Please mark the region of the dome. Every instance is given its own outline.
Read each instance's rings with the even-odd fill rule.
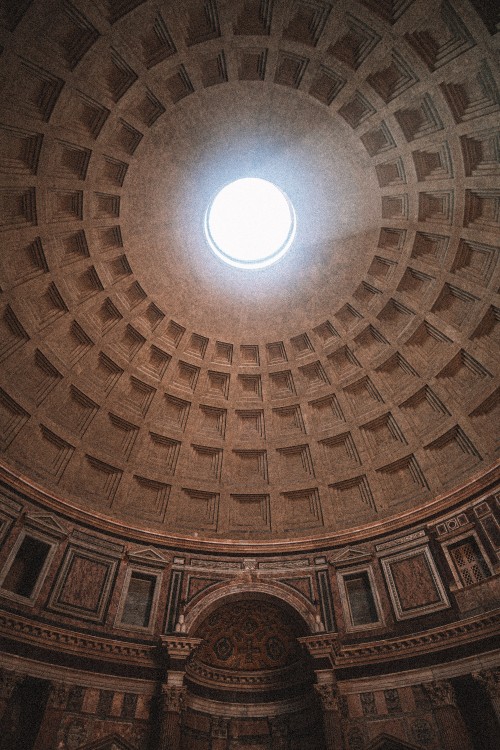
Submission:
[[[421,16],[421,3],[407,4],[395,31],[386,13],[371,3],[360,4],[359,19],[341,6],[313,11],[293,3],[278,17],[259,13],[252,1],[202,16],[195,10],[156,9],[151,3],[105,4],[84,14],[60,3],[41,20],[34,2],[21,21],[22,4],[5,14],[13,39],[4,52],[3,116],[2,267],[4,461],[50,493],[90,512],[179,537],[281,538],[299,535],[322,536],[417,508],[493,464],[497,447],[498,239],[495,132],[499,109],[488,30],[472,10],[463,29],[453,8],[435,15],[436,28]],[[289,196],[297,214],[297,233],[288,254],[277,264],[257,272],[225,266],[212,252],[204,234],[204,217],[213,195],[230,181],[247,177],[273,181]],[[456,63],[466,53],[470,73],[466,81]]]
[[[148,738],[145,695],[156,705],[159,673],[168,664],[167,703],[180,713],[179,689],[188,686],[190,712],[184,728],[188,750],[323,747],[321,732],[310,746],[300,739],[315,730],[319,695],[325,708],[335,672],[337,719],[324,731],[328,750],[389,750],[425,746],[437,750],[438,725],[407,686],[405,734],[388,721],[376,732],[361,723],[398,713],[390,697],[364,698],[387,669],[383,691],[396,689],[416,652],[408,639],[398,662],[383,668],[384,641],[442,627],[456,646],[456,660],[474,658],[473,637],[450,631],[457,621],[480,616],[485,653],[493,633],[494,580],[500,569],[498,512],[500,252],[498,13],[487,0],[181,0],[0,0],[0,523],[0,597],[7,597],[4,629],[23,640],[8,653],[32,660],[5,716],[12,724],[44,680],[44,662],[61,677],[67,667],[88,674],[81,711],[97,716],[92,726],[68,709],[52,740],[17,739],[16,750],[87,749],[166,750]],[[230,263],[210,214],[225,187],[245,180],[276,185],[292,224],[253,266],[237,253]],[[98,724],[101,699],[110,716],[125,718],[127,699],[95,698],[131,676],[137,683],[136,720],[127,731]],[[452,676],[462,712],[473,666],[460,662]],[[273,723],[288,699],[295,707],[287,746]],[[41,645],[26,623],[55,628]],[[246,235],[268,209],[253,221],[235,220]],[[72,646],[64,631],[79,633]],[[209,729],[212,714],[223,728]]]

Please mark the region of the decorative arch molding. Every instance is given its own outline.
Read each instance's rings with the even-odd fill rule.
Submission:
[[[385,733],[376,737],[368,747],[367,750],[418,750],[417,746],[408,743],[394,736]]]
[[[288,606],[298,615],[305,624],[311,634],[317,631],[317,611],[312,604],[285,585],[275,582],[259,582],[243,583],[239,581],[225,582],[213,588],[194,603],[187,605],[184,614],[185,633],[193,635],[198,624],[211,612],[230,599],[270,598]]]

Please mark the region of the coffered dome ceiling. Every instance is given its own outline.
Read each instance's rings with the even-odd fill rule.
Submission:
[[[157,0],[16,0],[0,8],[0,227],[1,345],[0,435],[5,465],[71,506],[173,537],[254,539],[319,537],[417,509],[492,465],[498,449],[499,242],[499,73],[495,15],[484,2],[406,0],[329,3],[318,0],[189,0],[179,3]],[[297,213],[297,236],[287,256],[271,268],[251,272],[223,265],[210,250],[203,233],[204,212],[216,191],[230,180],[247,176],[268,178],[288,193]]]

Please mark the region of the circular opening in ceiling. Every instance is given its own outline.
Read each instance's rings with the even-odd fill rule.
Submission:
[[[240,268],[259,269],[273,264],[283,257],[290,247],[295,235],[296,225],[295,212],[289,199],[275,184],[260,178],[243,178],[230,183],[220,190],[210,204],[205,216],[205,233],[210,246],[214,253],[226,263]]]

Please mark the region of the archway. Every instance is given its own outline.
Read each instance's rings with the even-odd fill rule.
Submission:
[[[292,736],[295,750],[324,749],[321,715],[313,686],[315,676],[307,654],[297,639],[310,633],[308,622],[290,603],[261,591],[253,591],[214,598],[201,609],[196,617],[187,617],[191,636],[202,639],[186,665],[186,704],[182,724],[182,750],[241,750],[269,750],[290,748]]]

